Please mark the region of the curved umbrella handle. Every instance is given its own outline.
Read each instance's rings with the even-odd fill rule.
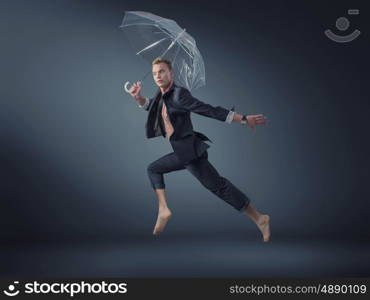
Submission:
[[[127,93],[130,93],[128,86],[130,83],[128,80],[124,85],[124,88]]]

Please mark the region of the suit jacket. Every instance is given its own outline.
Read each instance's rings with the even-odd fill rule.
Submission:
[[[192,112],[221,121],[225,121],[230,111],[220,106],[214,107],[195,98],[191,94],[185,87],[178,86],[174,83],[169,91],[167,91],[163,96],[159,88],[154,98],[149,99],[149,105],[145,108],[149,112],[145,127],[146,131],[146,138],[152,138],[158,136],[166,136],[161,125],[161,121],[157,118],[162,118],[160,113],[158,113],[159,108],[158,105],[161,95],[163,98],[163,102],[166,103],[168,115],[174,129],[174,131],[169,140],[174,151],[182,163],[186,164],[201,156],[203,152],[207,150],[210,146],[203,141],[208,141],[212,142],[208,137],[201,133],[193,130],[193,126],[191,121],[190,114]]]

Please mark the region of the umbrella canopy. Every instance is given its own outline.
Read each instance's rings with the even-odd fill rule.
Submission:
[[[158,16],[151,13],[139,11],[127,11],[120,26],[129,40],[136,54],[151,63],[155,58],[159,57],[171,61],[174,74],[174,79],[176,83],[190,90],[198,88],[205,85],[205,71],[203,59],[196,45],[194,38],[184,29],[179,26],[175,21]]]

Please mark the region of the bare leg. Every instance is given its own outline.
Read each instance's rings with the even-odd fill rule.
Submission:
[[[271,234],[270,229],[269,223],[270,219],[269,215],[266,215],[260,214],[250,203],[245,210],[244,213],[252,219],[257,226],[261,232],[263,236],[263,240],[264,242],[268,242]]]
[[[167,205],[165,193],[165,189],[155,189],[156,194],[158,199],[158,203],[159,205],[157,221],[153,231],[153,235],[157,235],[163,231],[168,221],[172,215],[172,214]]]

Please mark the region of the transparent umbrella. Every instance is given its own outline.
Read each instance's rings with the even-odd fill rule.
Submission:
[[[160,57],[171,61],[174,74],[174,81],[178,84],[190,90],[198,88],[205,85],[205,71],[203,59],[196,45],[194,38],[173,20],[160,17],[151,13],[139,11],[126,11],[120,27],[124,32],[137,55],[140,56],[151,63],[155,58]],[[127,81],[124,86],[127,93],[130,82]],[[151,72],[149,71],[142,80]]]

